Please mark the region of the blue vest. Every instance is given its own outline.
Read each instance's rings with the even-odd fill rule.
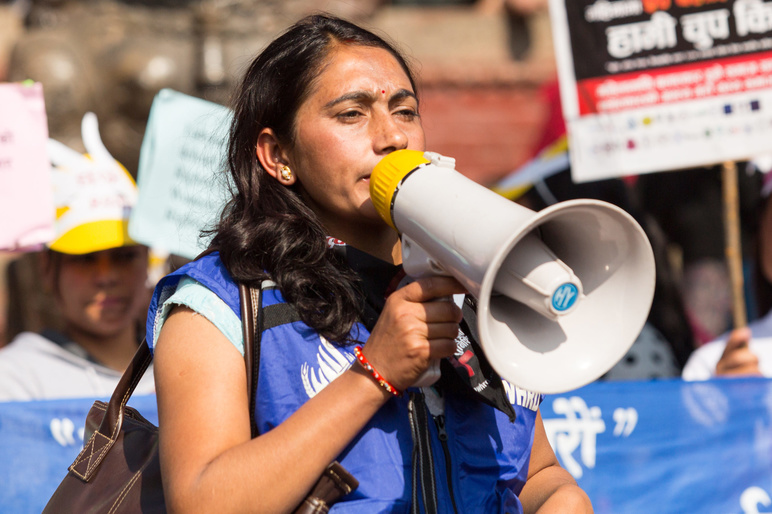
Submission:
[[[423,469],[416,471],[415,479],[435,483],[438,512],[479,513],[520,513],[523,509],[517,496],[525,483],[534,431],[534,423],[541,397],[505,383],[508,398],[515,408],[516,418],[512,423],[506,414],[484,403],[465,397],[446,395],[444,415],[435,418],[426,410],[421,389],[410,388],[408,394],[390,399],[340,455],[337,460],[360,481],[358,489],[333,506],[332,511],[338,513],[411,512],[414,474],[414,441],[420,439],[428,451],[429,462],[423,461]],[[304,323],[297,321],[264,330],[261,340],[256,409],[255,416],[260,433],[265,433],[281,423],[354,362],[353,345],[341,348],[330,344]],[[164,300],[170,296],[183,276],[194,278],[215,293],[240,317],[238,288],[215,253],[188,264],[163,279],[156,288],[150,306],[148,318],[148,341],[152,341],[156,315]],[[262,290],[262,308],[284,302],[280,290],[274,289]],[[358,323],[351,331],[363,345],[370,333]],[[425,511],[423,498],[416,499],[421,511]],[[411,426],[411,416],[419,421],[414,430]]]

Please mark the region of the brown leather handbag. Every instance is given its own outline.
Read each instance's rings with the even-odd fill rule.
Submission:
[[[159,513],[166,512],[158,452],[158,428],[126,403],[153,359],[147,344],[143,341],[108,402],[96,401],[87,415],[85,431],[86,443],[42,513]],[[325,514],[334,502],[357,487],[359,482],[338,463],[334,461],[325,471],[306,498],[295,510],[295,514]],[[250,411],[253,414],[259,364],[254,337],[256,333],[259,342],[260,333],[255,331],[260,310],[259,290],[239,285],[243,324]],[[252,435],[256,437],[257,431],[252,414]]]

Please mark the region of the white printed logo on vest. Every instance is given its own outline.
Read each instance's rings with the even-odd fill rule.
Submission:
[[[317,351],[317,366],[315,367],[306,362],[301,367],[301,375],[304,388],[309,397],[312,398],[331,382],[350,367],[353,364],[355,357],[342,351],[331,344],[324,338],[320,336],[321,342]]]
[[[507,397],[510,404],[522,407],[533,411],[537,411],[539,406],[540,394],[517,387],[507,381],[502,379]]]

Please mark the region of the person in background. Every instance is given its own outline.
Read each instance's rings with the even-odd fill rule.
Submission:
[[[302,19],[269,44],[250,65],[236,96],[228,149],[228,166],[235,188],[206,254],[160,281],[148,314],[148,341],[154,353],[159,418],[161,466],[167,507],[175,512],[290,512],[301,501],[330,462],[337,459],[360,483],[333,508],[345,512],[593,512],[589,499],[557,461],[547,439],[538,408],[542,396],[508,387],[491,369],[462,318],[474,306],[432,300],[466,292],[455,279],[435,276],[401,284],[401,244],[397,234],[376,212],[369,195],[370,172],[383,157],[400,149],[426,150],[415,81],[405,59],[382,38],[340,18],[318,15]],[[238,282],[255,287],[266,280],[261,299],[266,313],[294,311],[298,319],[263,331],[259,347],[257,400],[253,414],[247,408],[247,378],[244,364]],[[433,387],[413,387],[433,359],[442,359],[442,376]],[[260,435],[250,438],[250,414]],[[470,376],[479,380],[479,387],[470,386]]]
[[[656,269],[655,293],[648,318],[642,330],[625,356],[599,380],[639,380],[678,377],[695,346],[695,337],[675,271],[667,255],[667,237],[656,219],[646,210],[641,208],[635,190],[626,178],[612,178],[580,183],[574,182],[569,163],[556,158],[557,165],[544,167],[544,176],[523,190],[507,190],[507,196],[533,210],[538,211],[559,202],[587,198],[609,202],[626,211],[637,220],[650,240],[654,254]],[[558,82],[554,80],[543,85],[542,93],[549,109],[547,121],[533,152],[535,160],[545,150],[551,155],[560,155],[556,150],[562,147],[568,148],[566,139],[566,128],[562,113]]]
[[[22,401],[82,397],[109,397],[145,335],[141,316],[148,303],[150,291],[147,286],[148,249],[128,237],[128,217],[136,199],[136,187],[130,175],[108,154],[94,134],[98,130],[94,114],[84,116],[83,129],[90,159],[53,140],[49,144],[52,162],[59,165],[52,167],[56,213],[55,238],[39,256],[42,281],[55,300],[62,323],[62,330],[46,329],[39,333],[22,332],[0,351],[0,401]],[[152,375],[147,373],[136,390],[137,394],[154,393]]]
[[[758,310],[765,314],[749,323],[747,327],[739,327],[700,347],[694,351],[683,370],[682,378],[689,381],[704,380],[718,376],[759,376],[772,377],[772,290],[772,202],[769,197],[772,190],[772,174],[766,173],[761,190],[763,202],[760,212],[757,239],[757,253],[754,285]]]
[[[678,250],[679,285],[690,324],[695,337],[695,347],[699,347],[717,338],[731,328],[732,318],[731,283],[725,257],[725,239],[722,215],[723,211],[721,165],[710,166],[638,175],[634,189],[639,206],[658,223],[666,236],[670,247]],[[759,195],[760,185],[759,174],[740,172],[737,177],[740,229],[743,255],[752,255],[755,236],[758,231]],[[757,317],[753,303],[748,302],[748,319]]]

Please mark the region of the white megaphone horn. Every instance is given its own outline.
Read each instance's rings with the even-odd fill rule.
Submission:
[[[454,159],[431,152],[398,150],[383,158],[370,177],[370,196],[381,217],[402,235],[403,267],[409,276],[452,275],[477,298],[479,343],[493,368],[505,379],[518,387],[542,393],[561,393],[576,389],[602,376],[622,358],[634,342],[647,319],[655,288],[655,264],[651,246],[641,227],[628,213],[609,203],[587,199],[562,202],[538,212],[522,207],[456,172]]]

